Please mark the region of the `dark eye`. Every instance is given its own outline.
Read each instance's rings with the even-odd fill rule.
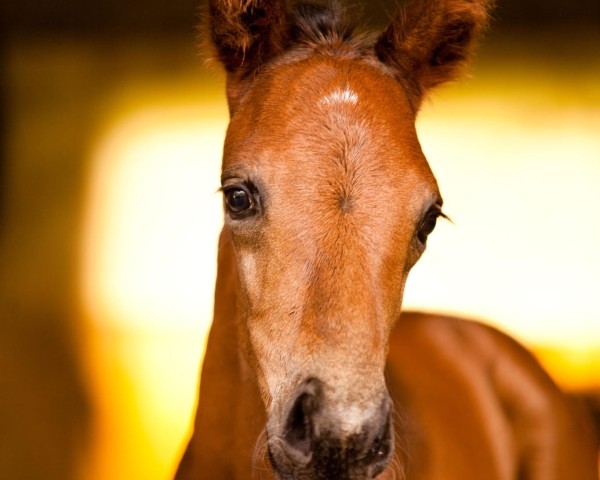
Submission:
[[[418,231],[417,236],[421,244],[425,245],[428,237],[433,231],[435,229],[438,217],[443,216],[443,214],[438,206],[429,210],[429,211],[423,220],[420,226]]]
[[[224,191],[226,207],[228,211],[232,216],[237,217],[252,213],[254,206],[251,194],[244,188],[239,186],[229,188]]]

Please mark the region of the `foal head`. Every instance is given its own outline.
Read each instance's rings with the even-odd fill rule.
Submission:
[[[400,12],[379,38],[356,35],[336,5],[299,4],[290,10],[284,0],[210,0],[211,34],[217,57],[225,67],[231,119],[225,144],[222,177],[226,216],[225,227],[233,242],[239,279],[240,337],[247,359],[254,368],[268,416],[269,452],[274,469],[279,478],[326,479],[362,479],[375,477],[387,467],[393,446],[389,399],[383,375],[389,334],[400,314],[404,285],[409,271],[425,249],[426,240],[441,213],[442,200],[435,180],[421,151],[414,127],[416,113],[427,90],[453,77],[468,58],[473,41],[486,20],[486,0],[420,0]]]

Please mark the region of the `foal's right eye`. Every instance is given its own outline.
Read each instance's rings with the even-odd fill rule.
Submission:
[[[235,218],[239,218],[251,214],[254,210],[254,204],[252,196],[247,189],[240,186],[235,186],[224,190],[226,207],[229,214]]]

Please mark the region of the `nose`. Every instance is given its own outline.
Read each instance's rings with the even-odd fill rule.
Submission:
[[[350,478],[374,478],[386,468],[391,458],[393,447],[393,433],[391,425],[390,401],[387,395],[375,412],[350,434],[343,426],[343,419],[332,418],[332,409],[328,407],[322,382],[314,377],[302,383],[293,394],[284,417],[284,425],[281,435],[269,440],[269,454],[274,468],[281,478],[335,479]]]

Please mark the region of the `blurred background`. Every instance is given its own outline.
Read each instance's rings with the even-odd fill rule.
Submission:
[[[227,114],[222,73],[206,70],[197,46],[198,0],[134,1],[2,0],[0,22],[1,62],[0,90],[0,479],[170,479],[190,431],[198,384],[198,371],[211,316],[217,237],[220,223],[219,166]],[[600,392],[600,6],[599,0],[499,0],[493,29],[484,42],[469,79],[436,92],[420,114],[418,127],[423,147],[438,178],[452,224],[443,222],[432,238],[427,253],[410,276],[405,306],[479,318],[505,329],[531,348],[565,390],[594,402]],[[383,25],[395,2],[379,0],[363,8],[372,25]]]

